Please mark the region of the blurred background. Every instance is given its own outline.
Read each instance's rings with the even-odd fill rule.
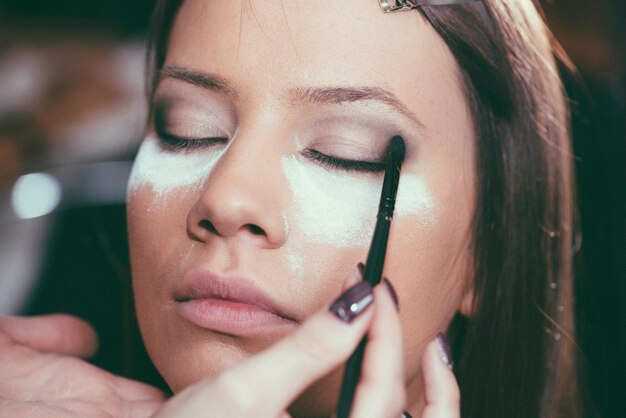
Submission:
[[[0,314],[74,313],[95,325],[101,339],[101,349],[92,362],[108,370],[164,386],[146,358],[138,337],[130,293],[124,198],[126,179],[145,124],[146,108],[143,92],[144,41],[153,0],[0,0]],[[587,386],[587,416],[626,417],[626,3],[622,0],[542,0],[549,25],[578,68],[579,75],[565,79],[573,111],[573,128],[583,249],[577,253],[576,308],[581,364]]]

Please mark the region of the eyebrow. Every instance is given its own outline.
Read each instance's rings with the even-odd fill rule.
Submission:
[[[290,90],[289,98],[292,103],[297,104],[312,104],[317,103],[334,104],[351,103],[361,101],[377,101],[391,107],[414,124],[421,130],[425,130],[425,126],[413,112],[389,90],[379,86],[359,86],[355,87],[333,87],[311,88],[296,88]]]
[[[375,101],[387,105],[412,122],[421,131],[426,130],[425,126],[415,114],[394,94],[389,90],[380,86],[341,86],[337,87],[301,87],[289,89],[287,97],[289,102],[294,105],[303,104],[335,104],[352,103],[362,101]],[[176,66],[169,66],[159,71],[159,77],[158,82],[168,78],[179,80],[199,87],[205,90],[217,92],[233,97],[239,97],[238,90],[231,86],[228,80],[218,75]]]
[[[227,79],[214,74],[197,71],[182,67],[173,66],[169,66],[160,70],[157,84],[164,80],[164,79],[171,78],[178,80],[200,87],[205,90],[214,91],[225,94],[229,96],[236,97],[239,95],[238,91],[231,86],[230,85]]]

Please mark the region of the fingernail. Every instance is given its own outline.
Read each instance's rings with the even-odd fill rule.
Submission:
[[[399,311],[399,302],[397,294],[394,287],[387,277],[383,278],[383,282],[386,286],[398,311]]]
[[[452,370],[454,365],[449,344],[447,339],[445,335],[440,332],[436,338],[437,344],[441,358],[448,367],[448,368]]]
[[[342,321],[348,323],[365,311],[368,306],[373,302],[373,290],[371,285],[368,282],[362,281],[348,289],[334,301],[329,310],[338,318]]]
[[[402,416],[401,414],[401,418],[412,418],[412,417],[408,411],[403,411]]]

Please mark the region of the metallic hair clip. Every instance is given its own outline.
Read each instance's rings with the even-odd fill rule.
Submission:
[[[379,0],[382,11],[386,13],[405,10],[410,10],[418,7],[427,6],[454,5],[475,2],[481,0]]]

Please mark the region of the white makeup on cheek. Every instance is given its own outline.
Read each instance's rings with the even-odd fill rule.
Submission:
[[[134,163],[129,182],[128,188],[130,192],[143,185],[149,185],[157,195],[165,194],[178,187],[193,185],[202,181],[208,175],[220,156],[222,152],[195,152],[187,153],[183,151],[167,152],[160,147],[156,138],[148,137],[144,141],[140,148]]]
[[[314,163],[300,162],[294,156],[282,158],[282,166],[295,200],[299,208],[298,227],[308,241],[320,244],[328,244],[340,248],[350,248],[369,245],[374,228],[378,201],[383,182],[364,178],[360,180],[357,176],[341,173],[335,173]]]
[[[399,216],[406,215],[414,215],[419,217],[425,227],[434,227],[436,223],[436,204],[428,189],[426,182],[420,178],[410,174],[403,174],[400,178],[398,193],[396,199],[395,214]]]
[[[377,182],[371,179],[360,179],[355,176],[333,173],[322,167],[300,162],[294,157],[285,157],[282,162],[284,172],[300,211],[298,219],[299,228],[310,242],[333,245],[342,248],[366,246],[370,243],[375,223],[382,182]],[[434,227],[436,223],[436,204],[427,187],[425,181],[411,174],[401,175],[395,210],[396,216],[415,215],[422,221],[424,227]],[[290,264],[298,264],[295,258]]]

